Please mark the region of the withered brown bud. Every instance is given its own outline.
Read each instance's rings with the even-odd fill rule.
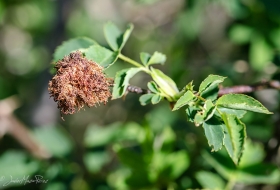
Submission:
[[[95,106],[100,103],[106,103],[111,95],[109,88],[110,84],[110,80],[107,78],[103,72],[103,68],[96,63],[85,58],[81,52],[77,51],[65,57],[61,60],[57,62],[55,67],[57,71],[56,75],[49,81],[48,89],[50,94],[54,99],[54,101],[58,103],[58,107],[63,114],[72,114],[79,110],[86,105],[90,107]]]

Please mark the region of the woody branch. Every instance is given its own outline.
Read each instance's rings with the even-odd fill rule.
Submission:
[[[261,90],[268,89],[273,89],[280,90],[280,82],[276,80],[272,80],[268,81],[269,80],[265,80],[261,81],[252,85],[240,85],[228,87],[220,87],[218,94],[220,96],[227,94],[233,93],[234,94],[245,94],[250,93]],[[139,94],[146,94],[151,93],[151,91],[135,86],[131,85],[129,85],[127,89],[127,92]]]

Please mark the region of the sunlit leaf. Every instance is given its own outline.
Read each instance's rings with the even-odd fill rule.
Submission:
[[[118,169],[109,173],[107,179],[109,185],[115,189],[120,189],[127,190],[129,189],[129,185],[127,184],[126,180],[131,174],[131,170],[129,168],[125,167],[122,167]]]
[[[147,85],[149,90],[154,93],[159,93],[160,92],[157,85],[157,84],[153,81],[150,82],[149,81]]]
[[[219,89],[218,86],[219,84],[223,82],[226,77],[224,77],[216,75],[210,75],[200,84],[199,91],[200,95],[205,98],[212,100],[215,100],[217,98]]]
[[[248,112],[244,110],[231,109],[227,108],[219,107],[218,110],[223,113],[235,115],[240,119],[241,118]]]
[[[278,167],[274,165],[270,164],[261,163],[253,165],[252,165],[238,170],[235,174],[235,179],[237,182],[249,185],[252,184],[279,184],[280,182],[280,171]]]
[[[273,50],[263,37],[259,36],[255,36],[252,41],[249,54],[250,62],[253,68],[260,71],[263,69],[272,61],[273,57]]]
[[[133,25],[131,24],[129,25],[124,33],[120,31],[116,25],[111,22],[108,22],[104,27],[104,33],[107,41],[111,48],[115,51],[121,51],[121,50],[127,41],[133,29]]]
[[[122,43],[123,37],[122,38],[122,33],[118,28],[116,25],[111,22],[107,22],[104,27],[104,31],[105,37],[108,43],[113,50],[119,50],[120,47]]]
[[[224,127],[225,132],[224,147],[225,145],[227,151],[232,159],[237,166],[238,164],[240,159],[244,148],[244,146],[246,135],[246,130],[245,126],[235,115],[227,114],[223,114],[222,117],[225,124]]]
[[[0,168],[1,166],[0,175],[1,178],[0,183],[1,189],[6,188],[13,186],[20,186],[24,184],[20,183],[16,183],[11,181],[13,178],[13,180],[27,178],[28,175],[30,180],[35,178],[30,176],[33,174],[40,169],[40,166],[38,162],[33,160],[30,161],[30,158],[26,153],[18,151],[13,150],[6,150],[0,157]]]
[[[145,65],[147,65],[148,62],[151,56],[150,54],[145,52],[141,52],[140,54],[140,58],[141,62]]]
[[[127,69],[124,69],[120,71],[118,71],[115,77],[113,91],[112,95],[112,99],[116,99],[122,97],[124,95],[129,84],[129,80],[137,73],[142,70],[139,68],[131,68]]]
[[[221,107],[233,109],[250,111],[262,113],[267,114],[273,114],[267,110],[260,102],[249,96],[242,94],[227,94],[225,95],[224,95],[217,100],[216,105],[219,107]]]
[[[154,106],[154,109],[147,113],[145,117],[150,125],[153,129],[154,130],[160,132],[167,126],[172,125],[177,119],[178,118],[177,113],[171,113],[169,108],[167,104],[161,104],[158,106]]]
[[[152,158],[152,163],[151,163],[153,170],[154,171],[158,173],[158,175],[163,176],[170,179],[175,179],[181,175],[188,167],[190,163],[188,154],[184,149],[180,151],[168,153],[159,152],[155,152]]]
[[[123,36],[122,43],[120,47],[120,50],[123,48],[130,36],[134,27],[133,24],[129,24],[127,27],[127,28],[124,33]]]
[[[160,141],[161,139],[162,141],[161,147],[157,147],[159,148],[161,152],[165,152],[168,153],[173,150],[173,148],[175,144],[176,139],[176,135],[175,133],[170,126],[167,126],[166,128],[165,126],[160,136],[159,137]]]
[[[235,25],[230,29],[229,34],[230,39],[235,43],[240,44],[244,44],[249,43],[250,39],[251,40],[253,32],[253,29],[250,27],[246,25],[235,24]]]
[[[78,37],[80,38],[76,38],[63,42],[62,45],[58,46],[55,51],[54,53],[54,57],[53,61],[55,62],[61,59],[65,56],[70,54],[72,52],[78,50],[83,50],[90,47],[90,46],[95,45],[99,45],[95,41],[89,38],[83,37]]]
[[[141,96],[140,96],[139,100],[141,105],[145,106],[146,105],[150,103],[151,103],[152,97],[153,99],[154,94],[145,94]]]
[[[236,170],[236,167],[227,153],[227,152],[223,149],[219,151],[211,154],[207,151],[203,151],[202,154],[202,155],[206,162],[207,162],[223,177],[228,180],[229,180]]]
[[[121,124],[119,123],[114,123],[110,125],[105,127],[94,125],[92,125],[88,126],[85,132],[84,141],[85,146],[88,147],[94,147],[103,146],[107,144],[112,142],[115,138],[115,135],[118,134],[119,128]]]
[[[65,183],[61,182],[49,182],[51,183],[47,183],[49,184],[47,185],[45,190],[67,190],[67,187]]]
[[[85,154],[83,158],[85,165],[89,172],[95,173],[101,170],[104,165],[110,161],[110,156],[107,152],[103,151],[105,152],[90,152]]]
[[[115,133],[115,141],[131,140],[135,140],[136,139],[140,140],[142,136],[143,136],[145,131],[144,130],[142,126],[137,123],[133,122],[126,122],[124,126],[120,127],[119,132]],[[110,129],[110,127],[107,128]]]
[[[213,147],[212,148],[212,151],[217,151],[221,149],[223,145],[224,137],[224,132],[223,127],[224,123],[217,118],[215,117],[213,117],[207,121],[203,123],[203,126],[206,137],[208,141],[209,146]]]
[[[92,45],[94,46],[90,46],[87,50],[86,48],[85,53],[84,51],[86,57],[90,60],[91,60],[104,67],[104,68],[108,68],[110,66],[117,60],[118,56],[118,52],[113,52],[109,50],[108,49],[98,45]]]
[[[187,120],[191,122],[195,122],[194,121],[195,116],[200,109],[199,109],[196,107],[190,106],[186,108],[186,110]]]
[[[216,110],[216,106],[210,101],[212,100],[206,100],[204,104],[203,109],[198,112],[197,113],[195,116],[194,121],[196,125],[200,125],[201,124],[205,121],[209,120],[214,114]]]
[[[198,171],[195,176],[198,181],[202,186],[202,187],[206,189],[217,190],[225,189],[225,183],[223,179],[218,175],[217,174],[206,171]]]
[[[177,110],[193,101],[197,98],[196,97],[191,91],[187,91],[183,96],[181,96],[174,106],[173,110],[171,111],[173,111]]]
[[[216,153],[210,154],[206,151],[203,151],[202,154],[203,158],[221,175],[226,179],[229,180],[234,179],[236,182],[241,183],[248,185],[253,184],[278,184],[280,181],[280,171],[278,167],[270,164],[263,163],[263,162],[259,163],[256,163],[256,162],[252,164],[247,166],[248,167],[242,166],[242,167],[234,165],[232,161],[230,159],[225,153],[224,149],[222,149],[222,150]]]
[[[163,91],[167,94],[171,96],[175,96],[179,91],[176,84],[171,78],[166,75],[161,71],[157,69],[151,68],[152,73],[151,75],[154,80],[161,89]]]
[[[156,64],[164,64],[164,63],[166,60],[166,55],[165,55],[161,53],[156,51],[156,52],[153,53],[153,55],[151,55],[147,53],[144,52],[140,53],[140,58],[142,63],[147,66],[149,65]]]
[[[141,170],[147,167],[147,165],[144,159],[143,160],[143,155],[142,155],[138,152],[137,152],[132,149],[122,147],[120,144],[116,144],[113,146],[113,150],[117,155],[118,157],[122,162],[123,163],[133,169],[137,169]]]
[[[188,154],[187,153],[185,150],[182,150],[180,151],[169,153],[167,157],[166,156],[166,161],[170,163],[171,167],[171,169],[170,174],[169,174],[172,179],[174,179],[178,177],[188,168],[190,163]]]
[[[158,64],[164,64],[164,63],[166,60],[166,55],[165,55],[161,53],[156,51],[150,58],[147,64],[147,65]]]
[[[43,146],[52,154],[55,156],[61,157],[66,155],[67,154],[71,151],[73,147],[73,143],[70,139],[70,138],[67,134],[62,128],[51,126],[43,126],[45,127],[36,128],[33,132],[33,134],[37,141]]]
[[[163,97],[158,94],[156,94],[152,97],[151,102],[152,104],[156,104],[160,102],[163,98]]]
[[[265,153],[264,148],[260,143],[253,142],[249,139],[247,138],[245,142],[244,150],[240,161],[239,164],[238,168],[246,167],[257,164],[257,163],[261,163],[265,157]]]

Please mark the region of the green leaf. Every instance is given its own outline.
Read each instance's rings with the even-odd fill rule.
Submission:
[[[155,94],[145,94],[141,96],[140,96],[139,100],[141,105],[144,106],[150,103],[151,103],[152,99],[154,95]]]
[[[200,84],[199,91],[200,95],[205,98],[207,99],[214,100],[217,98],[219,89],[218,86],[219,84],[223,82],[226,77],[224,77],[216,75],[210,75]]]
[[[165,55],[161,53],[156,51],[150,58],[147,64],[148,65],[157,64],[161,64],[163,65],[166,60],[166,55]]]
[[[224,147],[225,145],[227,151],[235,164],[238,165],[239,162],[242,155],[242,153],[244,146],[246,136],[246,132],[245,125],[234,115],[228,114],[223,114],[222,116],[224,123],[225,121],[225,126],[224,128],[225,132]]]
[[[224,123],[217,118],[215,117],[213,117],[207,121],[203,123],[203,126],[206,137],[208,141],[209,147],[210,145],[212,147],[212,151],[217,151],[221,149],[223,144],[224,138],[224,134],[223,127]]]
[[[66,131],[63,130],[63,128],[51,126],[43,126],[45,127],[36,128],[33,132],[35,139],[51,153],[55,156],[59,157],[63,157],[71,151],[73,147],[73,143],[70,139],[66,132]]]
[[[202,186],[202,187],[206,189],[217,190],[225,189],[225,183],[223,179],[218,175],[207,171],[198,171],[195,176],[198,181]]]
[[[175,179],[181,175],[188,167],[190,163],[188,154],[187,153],[185,150],[180,150],[182,151],[173,152],[168,154],[166,157],[167,162],[169,162],[171,166],[171,170],[169,174],[171,178],[171,179]]]
[[[112,49],[116,51],[117,50],[119,50],[120,45],[121,47],[122,39],[122,32],[118,29],[116,25],[111,22],[107,22],[109,23],[106,23],[104,27],[104,31],[105,37],[108,43]]]
[[[153,79],[164,93],[169,96],[174,97],[179,91],[177,87],[175,82],[169,77],[166,75],[161,71],[157,69],[151,68],[152,73],[151,74],[151,75]]]
[[[221,175],[226,179],[229,180],[234,179],[237,183],[250,184],[276,184],[280,182],[280,171],[278,167],[269,164],[261,163],[255,163],[255,164],[240,168],[239,165],[237,168],[230,159],[225,153],[224,149],[222,149],[222,150],[216,153],[210,154],[206,151],[203,151],[202,154],[203,158]]]
[[[142,63],[147,66],[149,65],[156,64],[161,64],[163,65],[166,60],[166,55],[165,55],[161,53],[156,51],[153,55],[151,55],[147,53],[144,52],[140,53],[140,58]]]
[[[84,143],[86,147],[91,147],[89,148],[100,146],[104,146],[107,144],[111,143],[115,138],[116,134],[118,134],[119,129],[121,125],[122,124],[116,123],[114,123],[108,126],[104,127],[93,125],[88,126],[85,132]]]
[[[187,90],[193,91],[194,85],[193,86],[193,81],[189,82],[185,87],[186,91]]]
[[[187,120],[191,122],[195,122],[194,121],[195,116],[200,109],[198,108],[193,106],[189,106],[188,108],[187,106],[186,112],[187,116]]]
[[[136,123],[132,122],[128,122],[124,125],[126,126],[121,126],[119,132],[115,133],[115,141],[134,140],[140,139],[138,140],[140,140],[142,136],[143,136],[145,131],[144,130],[142,126]]]
[[[190,103],[191,102],[193,102],[196,98],[196,96],[191,92],[193,91],[188,91],[182,96],[181,96],[174,106],[173,110],[171,111],[173,111],[177,110],[186,105]]]
[[[130,68],[128,69],[124,69],[118,72],[117,73],[115,77],[113,91],[112,95],[112,99],[116,99],[122,97],[124,95],[129,84],[129,80],[137,73],[142,70],[140,69],[142,68]]]
[[[67,190],[67,187],[65,183],[61,182],[52,182],[48,183],[48,184],[45,189],[46,190]]]
[[[220,107],[219,106],[218,110],[223,113],[235,115],[240,119],[241,118],[247,113],[247,111],[241,110],[231,109]]]
[[[133,24],[129,24],[127,27],[126,31],[124,32],[123,37],[122,43],[120,47],[120,51],[122,49],[129,38],[132,32],[134,27]]]
[[[140,58],[141,62],[145,65],[147,65],[148,62],[151,57],[151,55],[150,54],[145,52],[141,52],[140,54]]]
[[[108,163],[111,159],[109,154],[108,153],[104,151],[105,152],[90,152],[85,154],[83,159],[86,167],[90,172],[95,173],[101,170],[104,165]]]
[[[210,154],[209,151],[202,151],[202,157],[224,178],[228,180],[230,180],[232,176],[236,170],[236,164],[235,166],[228,154],[225,150],[225,149],[220,150],[220,151],[213,153]]]
[[[163,98],[163,97],[158,94],[157,94],[153,95],[153,96],[151,100],[151,103],[154,104],[156,104],[160,102]]]
[[[240,161],[239,164],[238,168],[241,168],[246,167],[260,163],[264,160],[265,156],[264,146],[263,148],[262,144],[253,142],[249,139],[247,138],[245,142],[244,150]]]
[[[24,178],[28,178],[28,176],[30,176],[29,180],[33,179],[36,180],[32,176],[36,171],[37,173],[39,169],[40,171],[40,166],[39,162],[33,160],[35,159],[30,159],[30,156],[27,154],[23,152],[12,150],[7,150],[1,154],[0,161],[0,169],[1,167],[0,174],[0,183],[1,189],[8,188],[14,186],[19,186],[24,185],[24,179],[22,184],[19,180],[20,180]],[[14,181],[11,181],[11,176]],[[45,176],[44,179],[46,179]]]
[[[188,167],[190,162],[189,157],[186,151],[185,150],[181,150],[181,151],[165,153],[156,151],[153,156],[151,161],[152,171],[158,173],[158,176],[162,178],[175,179],[181,175]]]
[[[115,51],[121,51],[121,50],[125,44],[129,37],[133,29],[133,25],[131,24],[127,27],[126,31],[123,33],[118,29],[116,25],[111,22],[108,22],[104,27],[104,31],[105,37],[107,41],[111,48]]]
[[[63,42],[62,45],[58,46],[55,51],[54,53],[54,57],[53,61],[56,62],[61,59],[65,56],[70,54],[72,52],[78,50],[80,50],[88,48],[93,45],[97,45],[97,42],[89,38],[83,37],[78,37],[80,38],[76,38]]]
[[[131,176],[131,171],[126,167],[122,167],[109,173],[109,176],[108,174],[107,179],[108,183],[112,189],[119,189],[128,190],[129,188],[129,186],[126,181],[129,176]],[[145,178],[146,180],[146,177]]]
[[[157,85],[157,84],[153,81],[150,82],[149,81],[147,85],[149,90],[154,93],[159,93],[160,92]]]
[[[280,171],[278,167],[274,165],[270,164],[261,163],[253,165],[243,168],[239,170],[235,173],[235,179],[237,182],[249,185],[252,184],[279,184],[280,182]]]
[[[201,122],[204,122],[205,116],[203,113],[203,110],[202,112],[201,110],[197,112],[194,118],[194,122],[196,126],[198,126],[203,123]]]
[[[249,42],[252,37],[253,31],[253,29],[246,25],[236,24],[230,29],[229,34],[229,36],[231,40],[235,43],[240,44],[245,44]]]
[[[178,120],[175,119],[178,117],[176,113],[172,114],[171,114],[169,109],[167,109],[166,104],[162,104],[158,106],[154,106],[154,110],[153,108],[149,113],[147,113],[145,117],[147,121],[150,125],[152,129],[156,132],[161,132],[166,126],[173,125],[174,122]]]
[[[267,114],[273,114],[267,110],[260,102],[249,96],[242,94],[227,94],[225,95],[224,95],[217,100],[216,105],[219,107],[221,107],[233,109],[250,111]]]
[[[145,187],[149,186],[154,183],[155,179],[154,178],[155,174],[153,173],[148,172],[150,171],[145,170],[145,168],[141,168],[143,169],[132,169],[132,171],[130,171],[130,175],[125,179],[124,180],[124,181],[127,186],[126,188],[121,187],[117,188],[115,188],[113,189],[128,190],[132,188],[130,187]],[[136,171],[138,172],[133,172]]]
[[[211,100],[206,100],[204,106],[205,112],[204,110],[205,116],[204,122],[205,121],[206,121],[210,119],[214,114],[216,110],[216,106],[213,104]]]
[[[265,184],[276,184],[280,182],[280,172],[279,167],[268,164],[263,163],[263,161],[265,157],[265,152],[263,147],[262,144],[258,143],[254,143],[249,139],[247,139],[245,145],[244,151],[238,167],[238,171],[236,173],[236,178],[237,182],[248,184],[264,183]]]
[[[176,139],[176,135],[172,128],[169,126],[165,127],[164,128],[158,139],[160,139],[162,143],[161,142],[161,147],[158,147],[158,150],[159,148],[161,152],[164,152],[169,153],[173,151],[174,146]],[[157,148],[153,148],[156,150],[157,150]]]
[[[270,37],[273,44],[277,49],[280,49],[280,38],[279,40],[280,32],[280,28],[278,27],[277,29],[273,29],[270,34]]]
[[[122,163],[128,166],[133,169],[140,170],[142,170],[147,167],[147,164],[143,158],[143,155],[138,152],[137,152],[132,149],[122,147],[120,144],[115,144],[113,147],[113,151],[117,154]]]
[[[203,105],[203,110],[197,112],[197,114],[195,116],[194,121],[196,125],[200,125],[201,124],[205,121],[209,120],[214,114],[216,110],[216,108],[212,102],[210,101],[212,100],[206,100],[204,106]]]
[[[118,51],[114,52],[111,51],[106,48],[103,47],[98,45],[92,45],[94,46],[90,46],[87,50],[86,48],[85,54],[85,58],[86,57],[90,60],[94,61],[95,62],[101,66],[105,68],[107,68],[110,66],[117,60],[119,52]]]
[[[273,50],[270,46],[262,36],[255,36],[251,43],[251,45],[249,55],[249,59],[251,64],[253,68],[259,71],[261,71],[270,63],[273,58]]]

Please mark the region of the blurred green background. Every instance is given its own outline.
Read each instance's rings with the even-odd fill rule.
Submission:
[[[234,189],[261,189],[272,190],[280,188],[280,173],[278,168],[280,164],[279,139],[280,141],[279,93],[275,90],[264,90],[250,95],[262,102],[275,115],[248,114],[243,121],[247,125],[248,141],[241,164],[236,169],[224,153],[210,153],[202,128],[187,122],[184,111],[172,112],[166,101],[154,106],[140,106],[138,94],[128,94],[125,99],[110,101],[107,105],[89,109],[70,116],[64,116],[65,122],[61,118],[55,102],[49,96],[47,89],[48,82],[51,78],[50,65],[55,48],[65,40],[79,36],[86,36],[94,39],[102,45],[106,46],[103,30],[104,23],[111,20],[123,29],[128,23],[133,23],[135,28],[122,53],[139,61],[139,52],[149,52],[160,51],[167,55],[167,63],[161,69],[175,80],[180,89],[193,79],[196,86],[211,73],[228,77],[224,84],[226,86],[255,83],[264,79],[280,80],[279,68],[280,64],[280,1],[274,0],[89,0],[11,0],[0,2],[0,137],[0,189],[88,190],[133,189],[183,189],[196,188],[223,189],[229,178],[229,173],[235,170],[238,175]],[[130,83],[145,88],[150,78],[139,73]],[[108,75],[113,77],[117,70],[130,66],[120,61],[108,69]],[[42,176],[45,181],[27,181]],[[11,183],[11,179],[26,180]]]

